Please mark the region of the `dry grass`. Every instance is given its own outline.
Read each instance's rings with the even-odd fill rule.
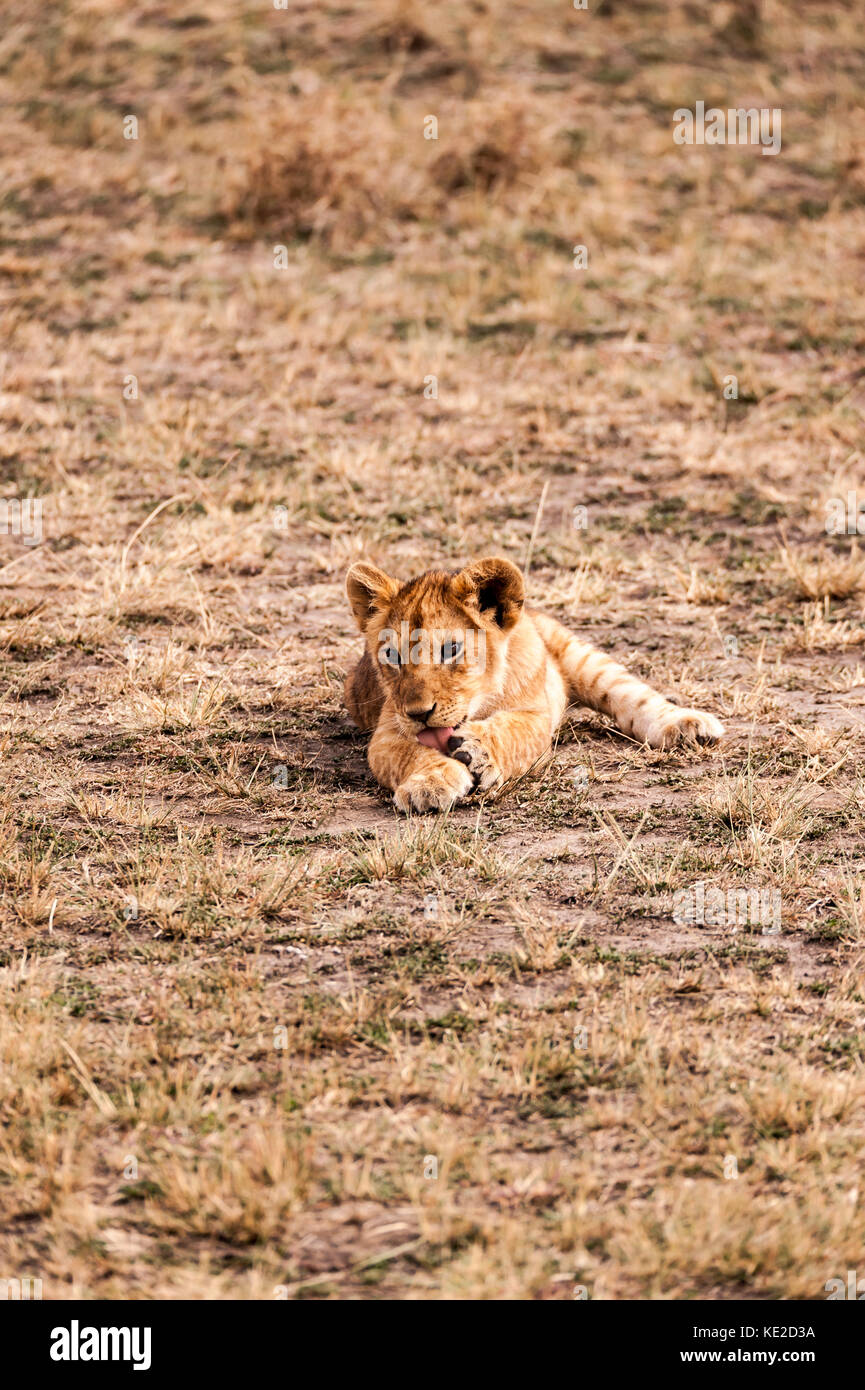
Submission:
[[[859,592],[865,583],[865,556],[858,553],[855,545],[852,541],[848,555],[829,554],[821,556],[814,562],[808,562],[803,556],[793,553],[786,545],[782,548],[781,557],[784,567],[795,583],[799,596],[825,601],[829,599],[845,599]]]
[[[0,535],[0,917],[0,1277],[41,1276],[46,1297],[573,1298],[814,1298],[861,1258],[861,1135],[865,1112],[862,560],[855,543],[825,532],[826,499],[862,495],[865,84],[858,10],[851,4],[595,5],[586,13],[529,0],[497,7],[348,0],[336,12],[299,0],[284,11],[227,0],[153,8],[94,0],[46,8],[5,0],[0,37],[0,123],[6,155],[0,203],[0,494],[42,499],[42,541]],[[358,647],[341,588],[346,565],[363,553],[402,573],[494,550],[530,564],[530,596],[666,689],[719,710],[730,730],[720,757],[647,753],[575,710],[542,777],[444,819],[397,824],[341,708],[342,678]],[[783,108],[783,152],[674,145],[672,111],[696,102]],[[673,903],[700,884],[740,896],[780,893],[780,933],[761,920],[679,921]]]

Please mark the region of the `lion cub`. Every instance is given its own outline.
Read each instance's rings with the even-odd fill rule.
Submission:
[[[513,564],[502,558],[484,558],[455,574],[431,570],[403,585],[368,562],[355,563],[347,573],[346,592],[367,647],[346,681],[345,705],[358,727],[374,730],[367,756],[375,778],[391,791],[399,811],[444,810],[478,790],[491,793],[509,779],[526,773],[545,756],[570,701],[586,705],[610,715],[622,731],[659,750],[683,741],[714,745],[723,735],[722,725],[712,714],[675,705],[597,649],[573,636],[556,619],[524,609],[524,578]]]

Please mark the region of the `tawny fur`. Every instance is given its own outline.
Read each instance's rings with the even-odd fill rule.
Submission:
[[[508,780],[526,774],[543,762],[568,705],[573,702],[603,711],[627,734],[659,750],[683,741],[714,745],[723,735],[722,725],[712,714],[675,705],[599,650],[575,637],[554,618],[525,609],[523,577],[510,561],[488,557],[455,574],[432,570],[403,585],[369,563],[354,564],[345,579],[347,594],[367,648],[345,683],[345,706],[360,729],[373,730],[368,761],[378,782],[394,792],[394,802],[400,811],[444,810],[475,792],[491,793]],[[412,660],[395,667],[381,661],[382,644],[388,632],[403,630],[473,635],[486,648],[480,661],[470,649],[460,661]],[[417,736],[425,730],[453,729],[447,752],[420,743]],[[431,710],[427,719],[416,715]]]

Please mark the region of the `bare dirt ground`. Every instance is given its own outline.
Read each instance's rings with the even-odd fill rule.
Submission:
[[[232,3],[32,5],[0,0],[0,475],[3,498],[41,500],[41,535],[0,534],[3,800],[0,834],[0,1278],[41,1277],[45,1298],[813,1298],[862,1260],[865,1003],[863,562],[856,537],[826,534],[827,508],[857,489],[864,502],[865,69],[858,4],[551,3]],[[573,710],[548,771],[497,802],[401,823],[365,768],[365,741],[343,714],[341,680],[360,647],[341,588],[347,564],[364,554],[400,576],[488,553],[528,562],[530,598],[667,691],[719,713],[729,737],[717,754],[646,753],[586,711]],[[783,149],[676,145],[672,112],[696,103],[782,108]],[[699,923],[674,910],[699,885],[765,896],[773,911]]]

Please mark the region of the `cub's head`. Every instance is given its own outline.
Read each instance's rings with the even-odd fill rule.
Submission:
[[[455,575],[433,570],[403,584],[367,562],[353,564],[346,578],[346,592],[380,682],[391,697],[401,731],[445,752],[452,729],[481,710],[488,698],[502,689],[508,635],[521,616],[524,600],[524,582],[519,570],[504,558],[488,558],[477,561]]]

